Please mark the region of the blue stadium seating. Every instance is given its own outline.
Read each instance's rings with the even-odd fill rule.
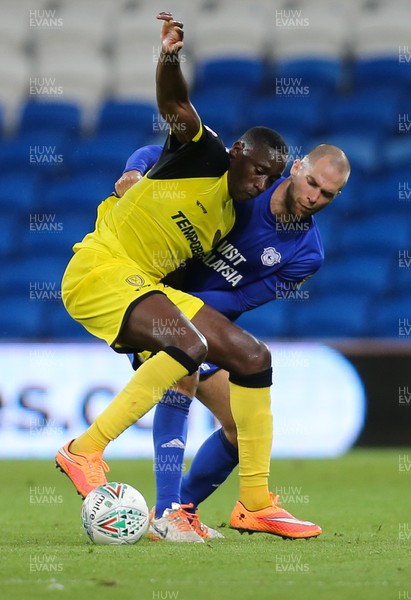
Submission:
[[[58,132],[67,134],[72,139],[80,135],[82,127],[82,116],[80,107],[76,103],[58,102],[48,102],[32,101],[27,103],[23,106],[19,128],[21,132],[31,133],[44,132]]]
[[[140,146],[146,144],[146,138],[137,133],[131,132],[132,133],[109,134],[111,133],[97,135],[90,138],[81,140],[70,148],[67,152],[65,163],[68,169],[72,172],[82,172],[89,171],[95,174],[117,173],[118,176],[122,173],[126,160],[131,153]]]
[[[382,149],[382,162],[387,169],[397,169],[401,167],[408,170],[408,175],[407,179],[411,180],[410,174],[411,154],[411,129],[408,134],[400,135],[395,138],[386,141]],[[411,110],[408,117],[411,119]]]
[[[411,341],[411,305],[409,292],[399,295],[389,296],[382,299],[374,304],[369,314],[369,320],[371,325],[369,333],[373,336],[377,335],[383,337],[388,337],[407,342]]]
[[[368,89],[374,86],[381,86],[385,81],[390,89],[396,88],[402,90],[411,84],[411,71],[408,64],[400,64],[398,55],[396,56],[357,58],[354,62],[352,68],[354,90]],[[402,45],[399,39],[398,46]]]
[[[262,306],[245,313],[237,320],[237,324],[259,338],[276,338],[285,337],[287,330],[287,319],[286,314],[289,301],[279,300],[268,303]]]
[[[370,298],[368,294],[362,294],[352,291],[334,294],[332,290],[318,297],[314,291],[309,301],[297,303],[289,306],[289,336],[294,337],[321,338],[348,337],[355,337],[368,335]]]
[[[193,103],[201,117],[204,123],[216,131],[223,140],[228,147],[231,141],[242,133],[247,127],[244,122],[245,120],[245,107],[244,98],[240,95],[232,95],[230,90],[225,88],[218,91],[207,90],[195,93],[192,98]],[[230,111],[221,110],[227,102],[230,97]]]
[[[23,299],[30,298],[30,291],[35,295],[36,290],[41,291],[44,286],[50,290],[58,290],[60,286],[62,276],[66,267],[67,261],[64,257],[58,257],[53,254],[37,254],[28,256],[26,255],[19,256],[15,260],[7,262],[2,268],[0,280],[0,291],[2,295],[15,294],[19,293]]]
[[[282,95],[273,95],[256,99],[250,106],[248,110],[248,126],[259,124],[272,127],[287,137],[288,133],[299,137],[300,143],[309,136],[313,136],[319,133],[322,128],[323,118],[323,97],[317,94],[313,94],[292,96],[286,94]]]
[[[37,169],[32,169],[32,172],[19,169],[18,165],[14,165],[14,169],[10,169],[9,172],[1,174],[0,197],[0,204],[4,207],[12,207],[15,212],[20,214],[28,221],[30,209],[36,204],[40,190],[40,185],[41,177]]]
[[[364,212],[371,214],[391,212],[393,210],[398,211],[398,218],[403,213],[407,212],[411,204],[411,177],[409,167],[404,165],[403,168],[395,168],[392,170],[388,169],[367,179],[362,188],[358,201]],[[389,151],[387,146],[384,146],[381,151],[385,153]],[[388,161],[384,164],[388,165]],[[401,163],[402,159],[398,162]]]
[[[226,101],[231,101],[231,97],[237,93],[243,93],[250,94],[250,89],[254,95],[263,89],[266,71],[265,70],[265,64],[262,58],[257,59],[244,57],[246,58],[226,58],[206,59],[197,63],[195,81],[195,92],[217,90],[222,86],[229,92]]]
[[[339,236],[339,247],[340,251],[361,252],[374,252],[379,253],[389,251],[395,251],[399,248],[404,248],[408,247],[411,236],[411,223],[407,220],[398,218],[398,213],[395,211],[387,211],[384,213],[371,215],[367,217],[363,216],[356,219],[352,219],[347,223],[342,226]]]
[[[382,292],[386,289],[392,267],[391,256],[385,252],[365,253],[359,254],[346,252],[340,253],[331,260],[325,262],[318,273],[310,282],[313,289],[313,301],[321,293],[326,293],[330,291],[336,294],[343,293],[347,291],[356,292],[363,294],[369,293],[370,297]]]
[[[59,179],[51,179],[49,183],[45,186],[41,198],[41,207],[47,210],[51,210],[61,214],[68,213],[78,210],[93,214],[95,209],[99,203],[111,194],[114,190],[115,181],[120,174],[122,170],[118,170],[116,178],[111,172],[101,174],[90,168],[90,172],[76,172],[69,176]]]
[[[18,171],[32,174],[49,176],[50,171],[63,171],[65,167],[66,147],[67,137],[64,132],[32,132],[26,133],[4,140],[0,143],[0,172]]]
[[[291,43],[289,55],[263,36],[255,36],[253,46],[226,56],[207,53],[207,35],[193,56],[195,84],[189,95],[205,123],[217,131],[228,147],[248,126],[268,125],[282,133],[290,147],[290,163],[320,143],[332,143],[346,151],[352,166],[351,177],[341,197],[337,197],[328,209],[316,216],[325,247],[326,261],[321,270],[304,286],[302,299],[275,301],[243,315],[238,322],[259,337],[322,337],[383,336],[410,341],[405,324],[401,335],[399,320],[411,319],[411,257],[411,223],[409,217],[411,202],[411,111],[410,107],[411,67],[395,55],[381,56],[361,47],[361,29],[351,35],[347,31],[337,39],[333,53],[297,58]],[[103,88],[76,103],[29,97],[21,104],[21,90],[16,96],[15,107],[0,107],[0,217],[3,229],[0,244],[2,267],[0,278],[0,338],[32,338],[91,339],[84,329],[68,316],[58,296],[61,278],[72,251],[72,245],[93,227],[97,205],[111,192],[130,154],[145,143],[164,143],[167,127],[155,106],[144,99],[114,100],[112,88],[98,106],[93,105]],[[369,1],[357,10],[375,12]],[[215,13],[206,1],[202,15]],[[108,66],[109,52],[98,57]],[[368,31],[371,50],[376,41]],[[111,31],[107,32],[108,50],[112,39]]]
[[[339,132],[367,136],[371,131],[374,136],[379,133],[382,135],[390,135],[398,130],[399,99],[398,94],[389,93],[385,91],[367,90],[336,98],[327,104],[327,108],[325,112],[325,119],[328,134],[339,133]]]
[[[334,210],[335,206],[334,205],[329,208],[315,215],[315,220],[319,228],[321,238],[324,248],[326,259],[334,254],[335,245],[338,247],[337,239],[341,221],[338,217]]]
[[[320,94],[333,97],[344,82],[345,73],[342,59],[320,58],[298,58],[293,59],[282,59],[275,63],[272,78],[276,81],[283,85],[291,80],[296,87],[307,87],[308,91],[306,95],[322,93]]]
[[[0,256],[12,259],[10,256],[18,252],[20,248],[20,241],[18,233],[19,231],[19,215],[1,210],[0,215],[1,232],[0,241]]]
[[[80,212],[79,210],[70,212],[66,212],[59,210],[53,213],[47,212],[32,215],[32,219],[30,225],[30,229],[26,226],[19,236],[21,249],[28,253],[38,256],[41,261],[47,254],[67,263],[72,254],[72,246],[77,242],[81,241],[86,234],[94,229],[94,225],[96,214],[96,207],[89,206],[87,210]]]
[[[44,303],[40,301],[30,300],[28,293],[23,296],[14,294],[12,295],[3,295],[0,299],[0,338],[3,340],[13,341],[19,339],[31,339],[41,338],[43,333],[42,328],[43,321],[46,315]]]
[[[135,133],[137,139],[148,138],[158,131],[165,128],[165,124],[160,117],[158,109],[155,105],[149,103],[137,102],[130,102],[115,100],[108,100],[101,105],[97,119],[96,130],[97,134],[108,133],[117,135],[123,133],[130,135],[130,132]]]

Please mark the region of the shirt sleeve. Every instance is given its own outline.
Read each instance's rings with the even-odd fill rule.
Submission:
[[[162,146],[156,145],[149,145],[138,149],[128,158],[125,168],[123,172],[124,173],[131,170],[137,170],[144,175],[145,175],[148,170],[150,170],[160,157],[162,150]]]

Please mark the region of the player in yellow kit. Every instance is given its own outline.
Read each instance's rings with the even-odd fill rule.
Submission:
[[[279,135],[266,128],[254,128],[245,133],[227,153],[218,137],[202,125],[199,117],[189,100],[186,85],[180,69],[178,53],[182,46],[182,25],[167,12],[157,15],[163,22],[161,37],[163,48],[157,68],[157,96],[160,112],[169,121],[171,132],[159,162],[142,181],[118,200],[109,199],[101,205],[95,231],[74,247],[75,253],[65,272],[62,289],[64,303],[70,314],[96,336],[105,340],[117,350],[131,352],[144,348],[156,354],[141,366],[126,386],[83,435],[62,447],[56,455],[57,464],[70,477],[80,494],[84,495],[106,481],[105,472],[109,469],[101,457],[105,447],[142,416],[161,398],[164,392],[184,376],[195,372],[205,357],[230,372],[230,402],[238,433],[240,469],[240,502],[235,509],[263,517],[268,532],[278,510],[268,489],[268,480],[272,435],[272,420],[270,408],[271,363],[268,348],[197,298],[162,285],[159,280],[179,262],[208,251],[230,230],[234,221],[232,199],[246,202],[268,188],[281,174],[286,166],[285,143]],[[159,252],[172,260],[156,261]]]
[[[63,282],[63,298],[68,311],[92,333],[116,348],[122,345],[118,337],[123,319],[143,297],[160,291],[181,307],[188,318],[192,318],[204,303],[158,283],[170,270],[170,264],[178,268],[180,260],[205,255],[234,225],[234,210],[227,183],[229,162],[227,153],[219,138],[200,123],[198,132],[191,142],[174,150],[175,141],[171,135],[158,163],[138,185],[133,187],[120,199],[111,197],[100,206],[95,230],[74,246],[75,254],[65,274]],[[80,306],[77,300],[80,290],[82,300]],[[169,260],[157,260],[159,256]]]

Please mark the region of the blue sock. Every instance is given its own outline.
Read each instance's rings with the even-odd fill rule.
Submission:
[[[156,407],[153,424],[153,436],[155,456],[154,463],[156,486],[156,518],[161,517],[165,509],[171,507],[172,502],[181,503],[180,496],[180,490],[186,440],[187,436],[187,420],[190,406],[192,399],[185,395],[173,390],[168,390]]]
[[[227,439],[222,428],[216,431],[205,441],[197,452],[195,457],[189,470],[183,478],[181,486],[181,500],[183,504],[193,503],[194,507],[193,512],[199,504],[215,491],[217,487],[223,483],[239,462],[238,455],[238,451]]]

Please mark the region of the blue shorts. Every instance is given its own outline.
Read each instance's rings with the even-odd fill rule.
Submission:
[[[209,377],[219,370],[221,368],[212,363],[208,362],[202,362],[199,368],[200,374],[200,379],[203,380]],[[137,370],[140,365],[145,361],[137,352],[133,354],[129,354],[127,355],[131,363],[134,370]]]

